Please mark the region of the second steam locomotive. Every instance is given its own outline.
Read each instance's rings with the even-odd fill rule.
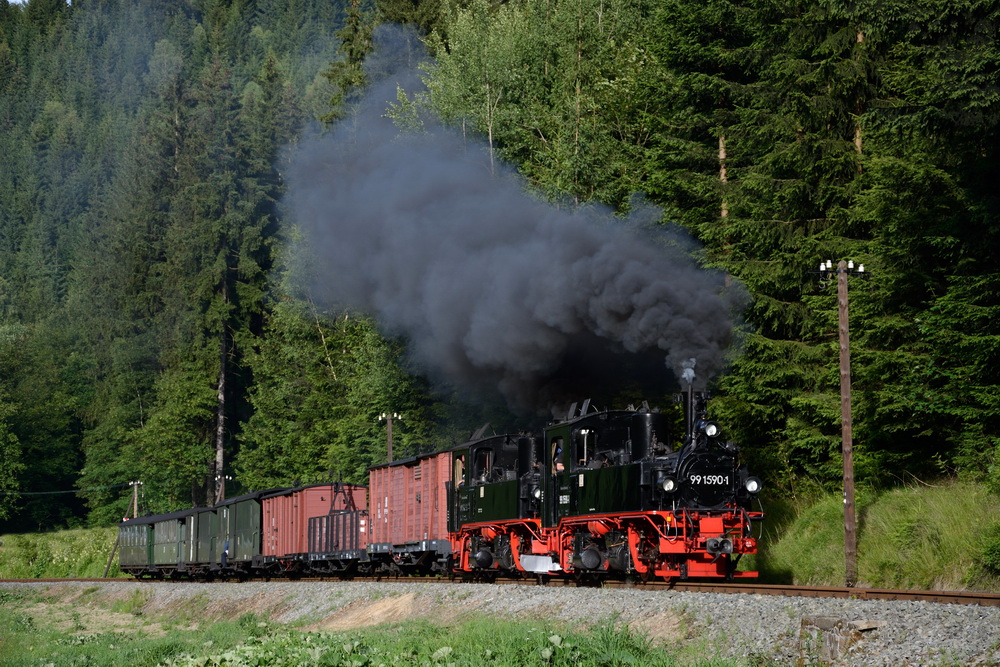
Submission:
[[[762,485],[739,461],[737,446],[723,438],[719,425],[707,419],[704,395],[688,393],[685,435],[674,449],[671,416],[645,406],[623,410],[592,411],[589,401],[537,433],[485,435],[485,428],[457,447],[370,468],[368,486],[329,484],[257,492],[224,501],[215,506],[129,520],[120,524],[120,569],[139,578],[239,578],[285,576],[376,576],[437,573],[489,581],[499,577],[570,577],[594,580],[606,578],[728,578],[757,576],[736,567],[742,555],[755,553],[758,545],[750,527],[764,515],[751,508]]]

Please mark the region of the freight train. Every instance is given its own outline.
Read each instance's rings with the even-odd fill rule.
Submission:
[[[316,576],[342,577],[432,574],[488,581],[501,577],[534,578],[567,577],[595,581],[607,578],[664,579],[755,577],[756,572],[737,569],[741,556],[757,552],[752,527],[764,514],[752,509],[762,485],[739,460],[738,446],[725,439],[718,424],[707,418],[705,394],[687,392],[683,437],[673,437],[673,415],[643,406],[619,410],[593,410],[588,401],[536,433],[486,434],[486,426],[458,447],[371,467],[368,486],[329,483],[248,493],[208,507],[128,520],[119,525],[120,569],[137,578],[233,579]]]

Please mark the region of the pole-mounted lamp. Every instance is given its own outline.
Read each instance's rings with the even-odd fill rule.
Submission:
[[[225,499],[226,489],[226,482],[234,480],[232,476],[220,474],[216,474],[214,479],[216,492],[215,501],[217,505],[220,502]]]

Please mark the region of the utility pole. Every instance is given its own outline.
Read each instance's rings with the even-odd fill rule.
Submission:
[[[132,518],[137,518],[138,514],[138,487],[144,484],[140,481],[130,481],[128,485],[132,487]]]
[[[226,482],[234,480],[232,476],[220,474],[215,474],[215,497],[214,504],[217,504],[221,502],[225,499],[226,491]]]
[[[835,270],[830,260],[820,263],[820,274],[829,279],[836,271],[838,292],[838,313],[842,439],[845,545],[845,587],[854,587],[857,580],[857,543],[855,497],[853,462],[853,442],[852,423],[848,291],[848,275],[864,275],[864,266],[860,265],[855,272],[854,262],[841,260]]]
[[[401,415],[394,413],[383,413],[379,415],[379,421],[385,421],[387,426],[387,462],[391,463],[393,460],[393,419],[401,419]]]

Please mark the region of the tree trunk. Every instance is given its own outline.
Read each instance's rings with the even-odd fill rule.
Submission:
[[[726,159],[727,161],[726,139],[724,134],[720,134],[719,141],[719,170],[720,182],[722,186],[722,195],[720,217],[725,218],[728,216],[728,204],[726,200],[726,193],[725,189],[728,181],[727,168]]]
[[[220,338],[219,373],[217,387],[217,417],[215,439],[215,449],[214,470],[215,474],[214,487],[214,504],[222,501],[225,497],[225,459],[224,455],[226,416],[226,392],[228,345],[227,327],[224,319],[221,327]],[[228,283],[224,278],[221,289],[223,302],[228,303]]]
[[[225,401],[227,348],[225,331],[222,332],[220,344],[220,363],[218,385],[217,419],[215,439],[215,455],[214,468],[215,474],[214,497],[214,504],[219,502],[225,498],[224,450],[225,416]]]
[[[862,166],[860,158],[862,151],[862,131],[860,123],[861,116],[863,109],[862,101],[858,99],[856,107],[856,122],[854,130],[854,143],[859,157],[858,164],[858,173],[862,173]],[[856,37],[858,45],[864,42],[864,33],[859,31]]]

